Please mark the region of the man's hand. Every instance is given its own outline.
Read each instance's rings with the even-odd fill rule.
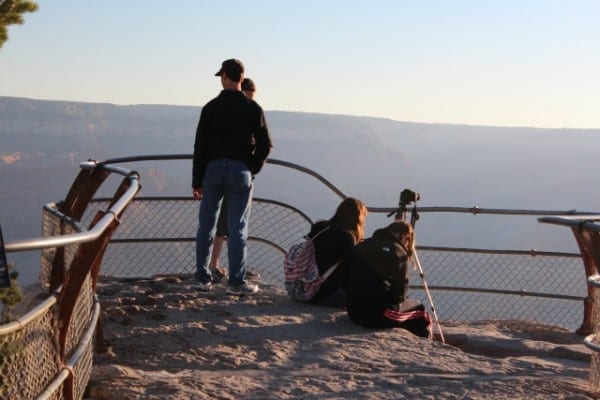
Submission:
[[[203,195],[203,191],[202,188],[193,188],[193,196],[195,200],[201,200]]]

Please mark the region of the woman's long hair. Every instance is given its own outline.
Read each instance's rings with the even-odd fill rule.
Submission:
[[[338,225],[340,228],[351,232],[354,237],[356,243],[360,242],[364,237],[364,229],[367,213],[367,206],[361,201],[354,198],[346,198],[338,206],[334,215],[330,221]]]

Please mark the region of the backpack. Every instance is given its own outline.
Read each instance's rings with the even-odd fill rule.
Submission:
[[[285,285],[288,295],[294,300],[301,302],[308,302],[313,299],[322,284],[335,270],[341,261],[339,261],[332,266],[322,275],[319,274],[318,266],[316,261],[315,248],[313,240],[322,233],[329,229],[329,226],[317,233],[313,238],[305,236],[305,240],[292,246],[286,254],[284,261],[284,271]]]

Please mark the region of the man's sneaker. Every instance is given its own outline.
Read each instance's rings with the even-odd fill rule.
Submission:
[[[198,282],[198,290],[202,292],[208,292],[210,291],[212,287],[212,283],[210,281],[206,283],[200,282]]]
[[[242,285],[236,286],[229,286],[226,292],[227,294],[232,295],[240,296],[246,294],[253,294],[258,293],[259,289],[258,285],[246,282]]]

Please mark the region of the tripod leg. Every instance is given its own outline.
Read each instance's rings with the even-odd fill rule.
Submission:
[[[416,267],[418,270],[423,283],[424,288],[427,295],[431,310],[440,335],[440,339],[442,343],[445,343],[445,339],[442,330],[440,322],[435,308],[433,302],[431,294],[426,280],[424,276],[424,272],[420,263],[417,252],[415,247],[413,245],[413,264],[416,264]]]

